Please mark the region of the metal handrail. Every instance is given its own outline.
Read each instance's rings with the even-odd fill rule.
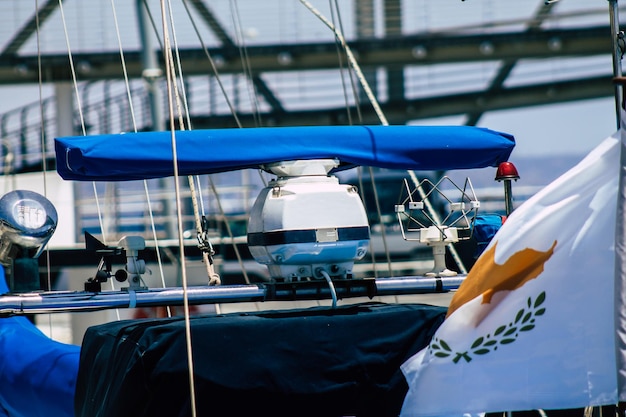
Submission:
[[[90,311],[109,309],[160,306],[168,305],[173,306],[183,305],[183,289],[179,287],[139,290],[106,291],[94,293],[83,291],[70,291],[20,294],[0,296],[0,316],[47,313]],[[187,287],[187,295],[190,305],[267,301],[284,301],[320,299],[331,299],[331,294],[324,282],[320,281],[323,285],[316,287],[309,286],[294,291],[273,289],[271,284],[206,286]],[[374,280],[353,280],[355,285],[348,290],[337,287],[338,298],[444,293],[457,289],[466,276],[459,275],[454,277],[408,277],[378,278]],[[369,282],[375,283],[375,294],[371,293]]]

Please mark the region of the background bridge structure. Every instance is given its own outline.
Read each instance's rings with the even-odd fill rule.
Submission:
[[[480,125],[485,113],[602,98],[614,96],[611,36],[607,1],[574,0],[519,2],[440,0],[345,0],[331,10],[328,1],[311,2],[342,30],[390,124],[410,124],[452,116],[462,124]],[[381,123],[362,93],[349,93],[354,80],[332,32],[298,1],[188,0],[173,4],[179,51],[189,103],[189,114],[193,129],[237,127],[237,118],[242,127],[265,126],[370,124]],[[109,0],[42,0],[36,13],[31,2],[15,0],[0,3],[0,88],[20,86],[33,97],[32,102],[0,113],[0,170],[5,176],[54,168],[53,137],[82,134],[78,106],[84,115],[86,134],[114,133],[134,130]],[[138,0],[117,5],[117,16],[138,130],[163,130],[167,119],[158,1]],[[114,236],[131,231],[147,232],[144,203],[127,201],[138,192],[136,185],[103,185],[99,189],[111,199],[111,217],[107,234]],[[74,184],[76,202],[74,216],[79,223],[73,233],[77,243],[85,230],[98,234],[90,185]],[[232,187],[240,182],[231,177],[216,181],[226,196],[228,215],[242,214],[254,195],[250,188]],[[167,224],[170,196],[165,193],[155,206],[161,238],[173,237]],[[237,115],[235,120],[217,83],[222,82]],[[33,93],[41,80],[43,95],[41,103]],[[71,66],[75,71],[79,94],[74,96]],[[162,181],[151,184],[158,194],[167,184]],[[72,67],[68,57],[67,44],[71,45]],[[65,15],[67,35],[61,21]]]

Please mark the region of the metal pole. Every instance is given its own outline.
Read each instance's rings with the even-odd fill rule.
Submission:
[[[512,188],[511,184],[511,180],[504,180],[504,189],[505,207],[505,211],[507,216],[508,216],[512,213],[513,209]]]
[[[95,292],[75,291],[65,291],[42,293],[28,293],[16,295],[0,295],[0,316],[46,313],[97,311],[109,309],[177,305],[183,305],[183,289],[179,287],[170,288],[153,288],[139,291],[131,290]],[[324,281],[318,285],[306,285],[296,290],[291,285],[275,286],[271,284],[219,286],[192,286],[187,289],[189,304],[235,303],[244,302],[309,300],[330,299],[332,294]],[[338,297],[343,298],[417,294],[443,293],[458,289],[465,276],[460,275],[452,277],[418,277],[378,278],[374,280],[375,294],[371,293],[373,280],[354,280],[348,287],[340,286],[341,282],[335,282]]]
[[[610,28],[612,36],[613,54],[612,53],[613,69],[613,73],[614,77],[621,77],[622,73],[621,62],[624,44],[624,37],[619,28],[619,18],[618,13],[617,0],[609,0],[610,22]],[[623,86],[619,84],[615,84],[614,88],[617,129],[620,129],[621,110],[623,102]]]
[[[615,235],[614,310],[615,334],[616,366],[617,392],[617,412],[618,416],[624,416],[626,396],[626,362],[622,353],[626,350],[626,312],[623,307],[626,290],[626,206],[626,149],[622,132],[620,138],[620,161],[616,216]],[[622,80],[621,61],[624,43],[624,39],[619,29],[619,24],[617,0],[609,0],[610,22],[613,51],[613,69],[615,80]],[[618,130],[621,130],[621,117],[623,102],[623,83],[618,82],[615,86],[615,99],[616,119]]]

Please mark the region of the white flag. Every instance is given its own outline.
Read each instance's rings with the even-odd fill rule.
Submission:
[[[402,368],[409,386],[401,416],[438,416],[471,413],[541,409],[564,409],[617,403],[617,388],[614,317],[614,250],[619,158],[619,133],[602,143],[575,167],[538,193],[513,212],[476,263],[452,300],[447,318],[437,331],[429,346],[407,361]]]

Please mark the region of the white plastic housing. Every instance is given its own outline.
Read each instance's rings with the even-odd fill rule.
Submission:
[[[316,271],[321,267],[331,276],[344,277],[352,273],[354,261],[361,259],[366,254],[369,243],[369,228],[366,213],[359,195],[355,187],[339,183],[337,177],[322,175],[310,175],[306,176],[281,178],[270,182],[261,192],[252,209],[248,225],[248,241],[250,252],[257,261],[268,266],[271,277],[289,280],[310,277],[322,278]]]

